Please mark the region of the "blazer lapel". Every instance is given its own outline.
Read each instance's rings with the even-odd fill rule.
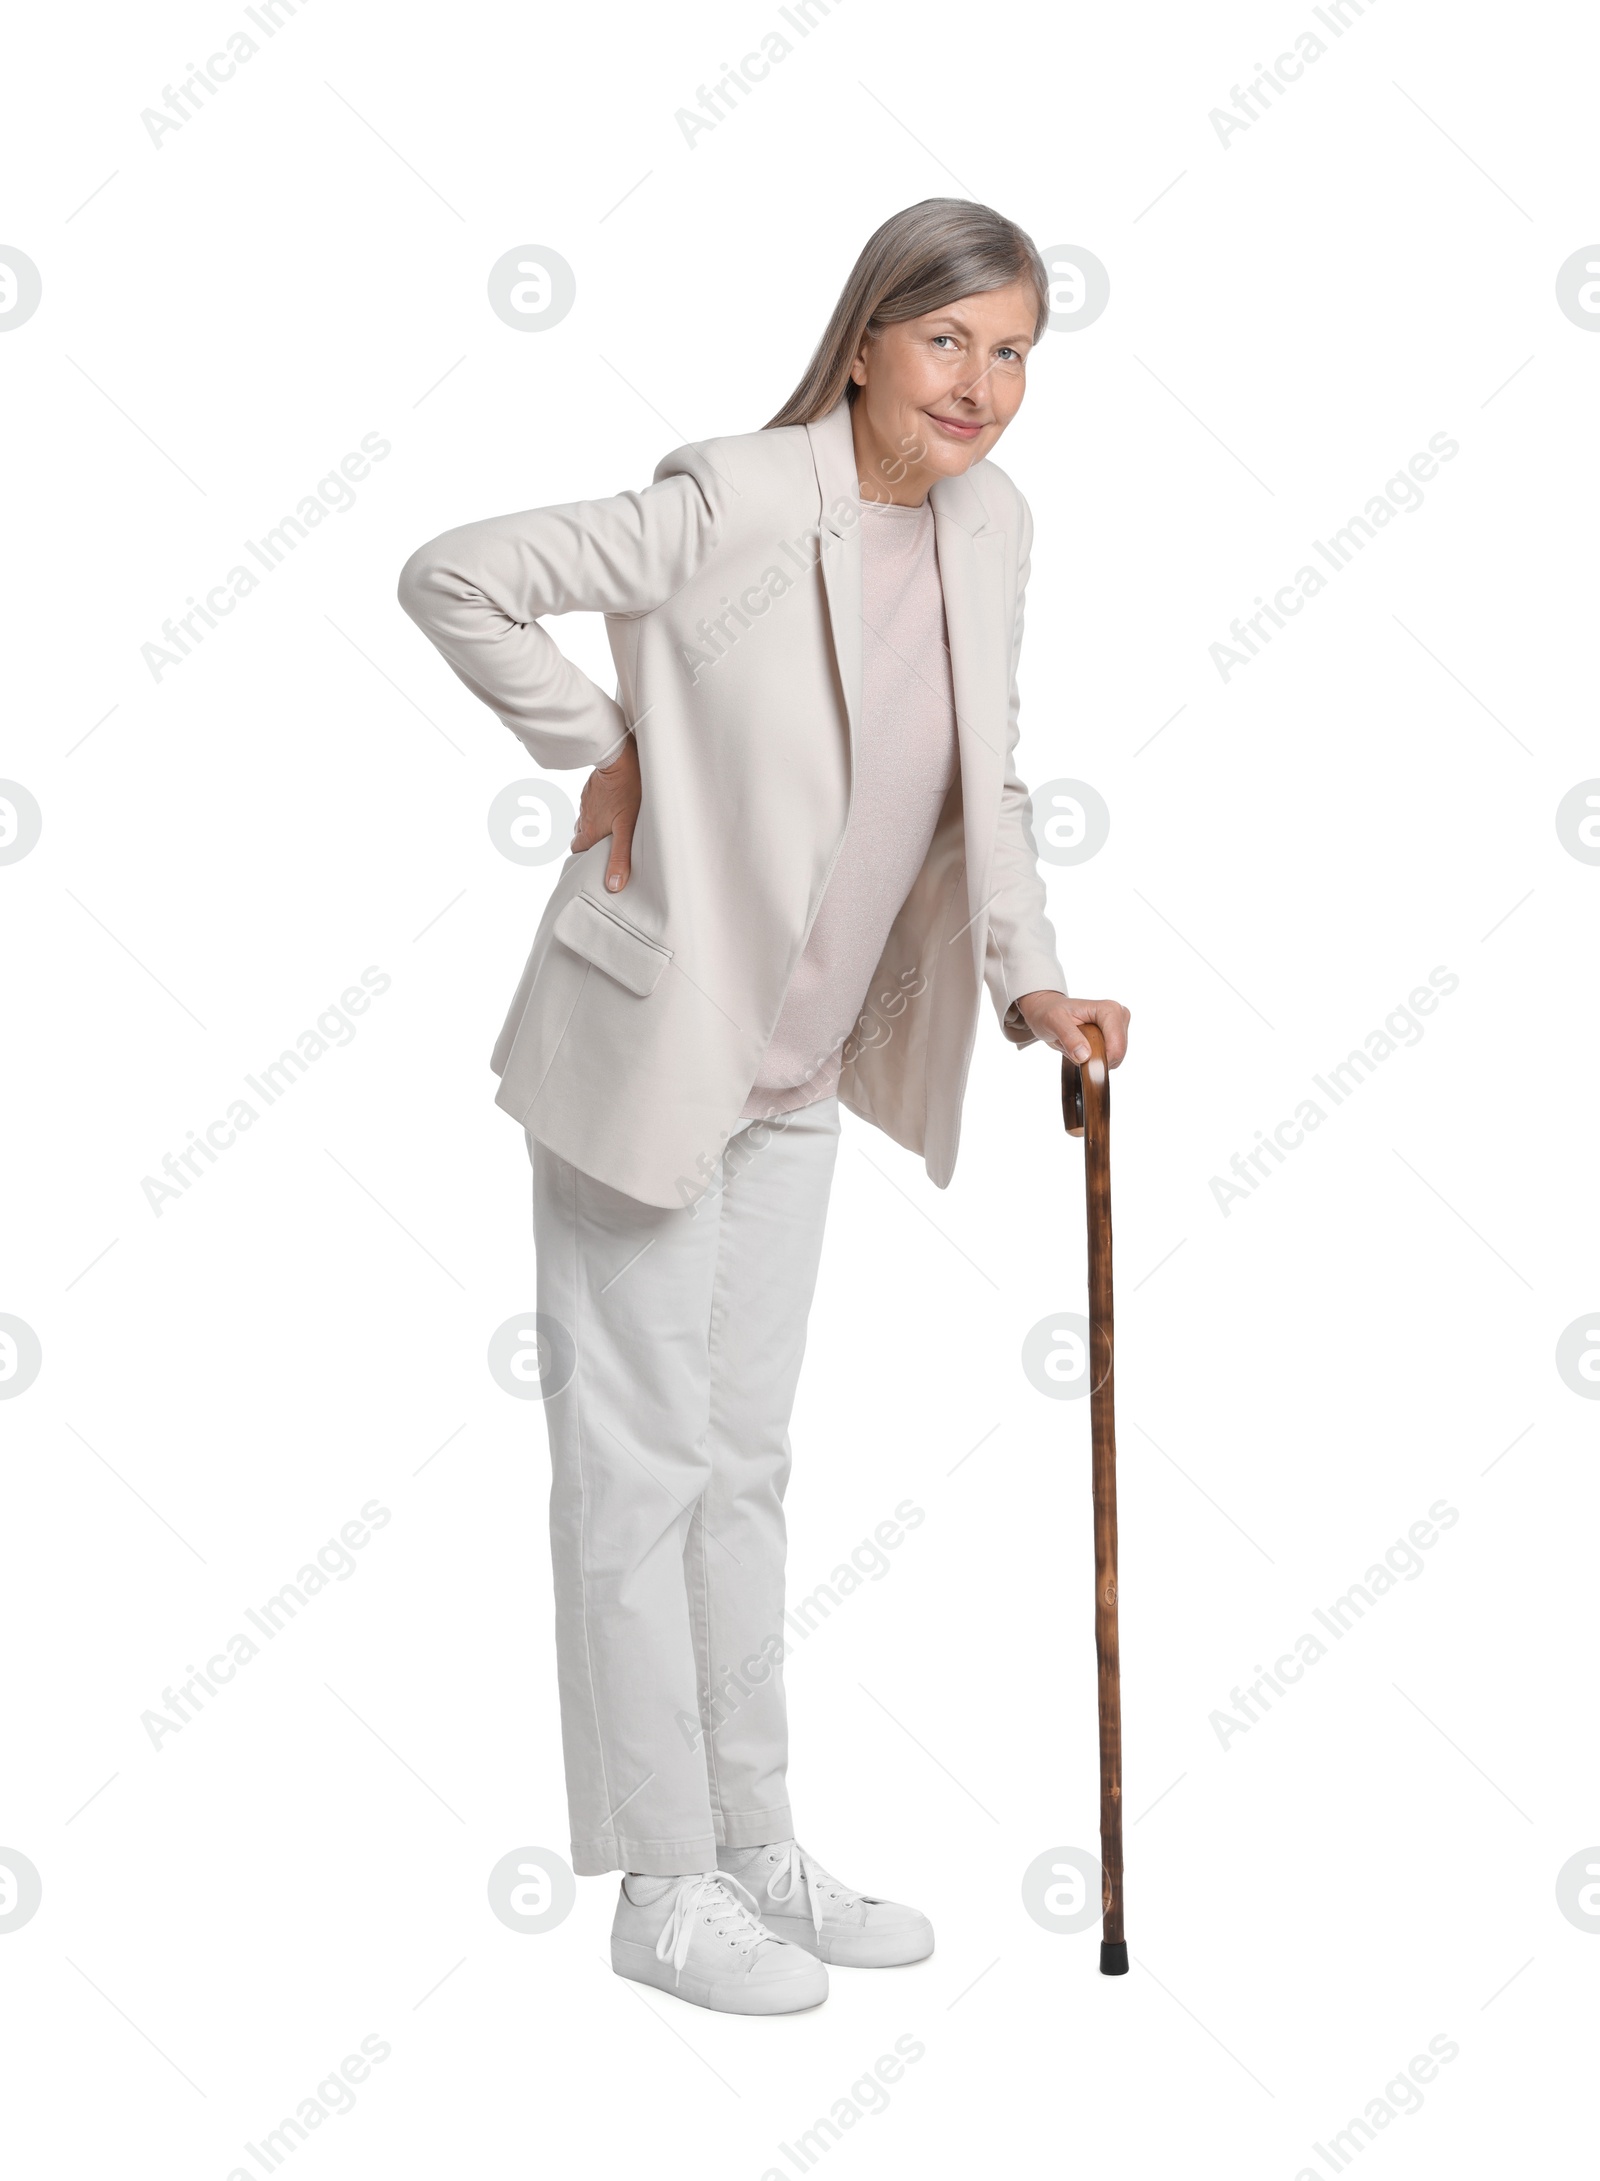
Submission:
[[[850,777],[853,785],[862,696],[862,594],[859,496],[848,402],[844,401],[806,428],[811,444],[819,492],[818,547],[834,652],[843,696],[848,732]]]
[[[962,788],[968,917],[975,934],[984,907],[1006,756],[1009,630],[1004,617],[1004,571],[1000,527],[991,523],[979,494],[965,475],[938,479],[931,490],[955,706]]]

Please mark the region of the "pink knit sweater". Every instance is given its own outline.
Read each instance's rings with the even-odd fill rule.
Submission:
[[[743,1111],[744,1118],[789,1111],[837,1093],[843,1044],[855,1029],[891,927],[927,855],[944,801],[958,770],[954,707],[932,508],[864,502],[861,529],[863,632],[862,695],[850,813],[840,852]]]

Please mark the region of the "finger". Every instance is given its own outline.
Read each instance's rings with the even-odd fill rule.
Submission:
[[[1055,1014],[1052,1028],[1044,1033],[1046,1041],[1080,1066],[1090,1058],[1089,1048],[1080,1031],[1078,1019],[1080,1014],[1087,1014],[1087,1007],[1059,1011]]]
[[[613,826],[611,853],[608,860],[605,884],[609,891],[619,891],[625,886],[631,873],[631,843],[633,828],[633,819],[619,815]]]
[[[605,837],[612,831],[612,818],[606,799],[586,789],[580,804],[573,837],[575,844],[588,848]]]
[[[1127,1040],[1128,1011],[1118,1003],[1109,1001],[1096,1001],[1088,1013],[1100,1029],[1105,1045],[1108,1066],[1114,1067],[1120,1064],[1126,1054]]]
[[[599,772],[590,775],[581,794],[576,827],[573,839],[575,850],[586,850],[604,838],[612,829],[611,805],[612,797],[603,791]]]

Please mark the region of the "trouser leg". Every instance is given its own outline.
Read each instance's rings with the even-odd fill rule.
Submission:
[[[717,1843],[742,1847],[792,1836],[786,1780],[787,1730],[782,1665],[786,1531],[782,1504],[792,1462],[788,1430],[804,1349],[840,1128],[836,1098],[736,1133],[725,1155],[709,1329],[708,1475],[689,1529],[686,1565],[713,1820]]]
[[[708,1341],[722,1205],[716,1192],[695,1211],[649,1207],[580,1172],[531,1138],[538,1310],[559,1321],[573,1337],[575,1360],[569,1384],[544,1402],[552,1465],[550,1520],[555,1596],[557,1666],[574,1869],[584,1875],[617,1869],[666,1874],[713,1868],[717,1845],[701,1734],[684,1553],[696,1504],[711,1472],[707,1441],[711,1397]]]

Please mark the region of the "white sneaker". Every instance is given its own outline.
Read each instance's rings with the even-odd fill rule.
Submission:
[[[764,1924],[782,1938],[833,1965],[858,1967],[900,1966],[926,1958],[935,1948],[930,1919],[912,1907],[860,1894],[839,1882],[793,1840],[751,1849],[719,1848],[719,1863],[725,1875],[735,1873],[751,1891]]]
[[[829,1981],[820,1961],[767,1928],[754,1911],[752,1896],[736,1878],[714,1871],[685,1877],[625,1877],[621,1885],[611,1941],[612,1966],[617,1973],[715,2011],[749,2015],[781,2014],[813,2007],[827,1998]]]

